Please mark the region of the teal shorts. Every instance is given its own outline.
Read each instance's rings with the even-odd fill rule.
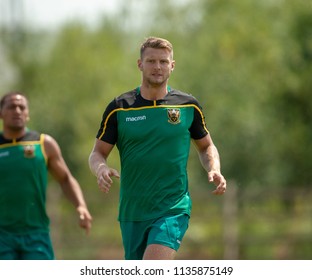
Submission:
[[[42,233],[20,234],[8,234],[10,233],[0,231],[0,260],[54,260],[54,254],[50,237],[49,233]]]
[[[178,214],[180,215],[169,216],[163,217],[155,220],[151,220],[139,222],[120,222],[120,225],[125,253],[125,260],[138,260],[142,259],[145,251],[148,245],[153,244],[158,244],[166,246],[173,249],[177,251],[179,249],[181,242],[188,227],[189,221],[189,216],[186,214]]]

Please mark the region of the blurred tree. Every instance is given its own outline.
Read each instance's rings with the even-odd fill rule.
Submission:
[[[312,10],[311,5],[304,5],[303,2],[300,9],[295,5],[290,5],[291,11],[295,11],[289,21],[289,26],[288,35],[285,39],[285,43],[291,41],[293,46],[289,49],[289,42],[287,45],[285,66],[290,73],[289,77],[284,77],[284,81],[279,90],[272,94],[271,104],[280,104],[275,116],[279,120],[280,126],[278,131],[283,137],[277,137],[277,156],[284,171],[280,179],[280,183],[289,187],[301,187],[310,185],[312,177],[311,173],[312,165],[310,158],[312,157],[312,149],[310,144],[312,140],[312,133],[311,129],[312,121],[312,103],[311,96],[312,82],[311,78],[312,68]]]

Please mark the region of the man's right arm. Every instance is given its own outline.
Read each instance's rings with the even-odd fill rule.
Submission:
[[[110,168],[107,164],[107,159],[114,146],[114,145],[108,143],[102,140],[96,139],[93,149],[89,157],[89,166],[91,171],[97,178],[97,182],[99,187],[102,192],[108,193],[113,181],[111,177],[121,178],[117,170]]]

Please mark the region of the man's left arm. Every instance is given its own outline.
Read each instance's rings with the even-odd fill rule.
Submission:
[[[213,142],[209,133],[202,138],[197,140],[193,139],[193,141],[197,149],[199,155],[200,161],[203,167],[207,171],[208,177],[208,181],[215,183],[216,189],[212,193],[216,195],[223,195],[226,189],[226,181],[221,172],[221,167],[219,154],[217,149]]]
[[[73,176],[70,171],[62,155],[61,150],[58,144],[55,139],[48,135],[45,135],[45,139],[44,143],[45,151],[47,155],[49,172],[50,172],[60,185],[67,199],[72,202],[78,213],[80,226],[85,229],[87,233],[90,231],[92,218],[88,210],[81,188],[77,180]]]

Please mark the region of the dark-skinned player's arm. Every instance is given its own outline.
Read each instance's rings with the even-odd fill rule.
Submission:
[[[48,163],[48,169],[51,174],[61,186],[62,190],[66,197],[74,206],[78,214],[80,227],[84,228],[88,234],[91,228],[92,218],[88,210],[82,191],[78,182],[73,176],[70,171],[62,155],[61,150],[58,144],[55,139],[48,135],[44,135],[44,142],[45,152],[47,157]]]

